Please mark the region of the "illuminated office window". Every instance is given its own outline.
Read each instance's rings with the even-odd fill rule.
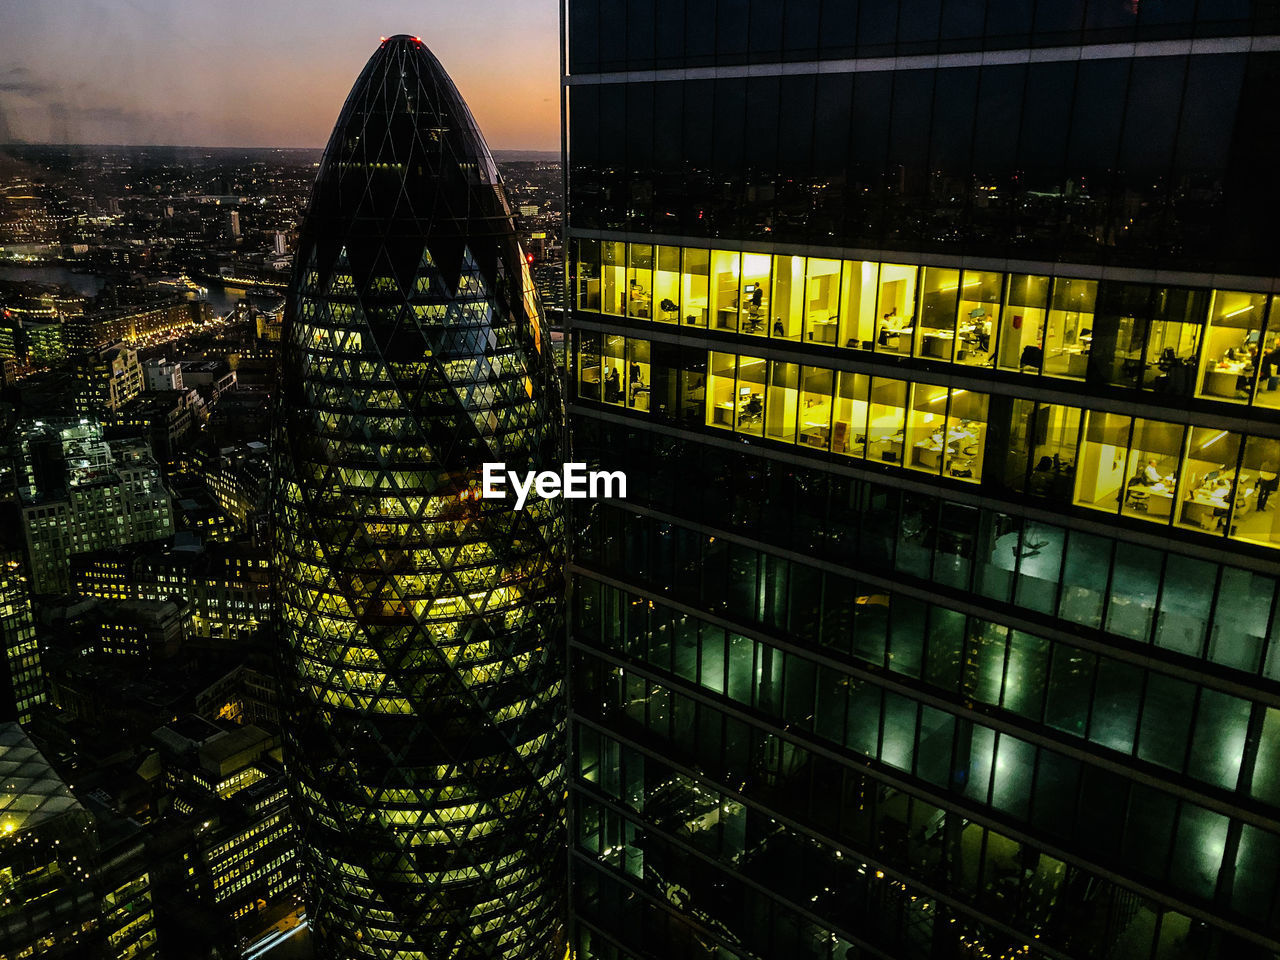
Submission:
[[[738,330],[740,265],[741,255],[736,251],[712,250],[710,264],[711,274],[711,296],[710,311],[711,323],[715,329],[734,331]]]
[[[736,412],[735,429],[741,433],[759,436],[763,433],[764,411],[767,364],[763,358],[740,356],[738,362],[736,393]]]
[[[769,321],[769,336],[783,339],[798,340],[802,337],[804,305],[804,280],[805,258],[796,256],[774,256],[773,261],[773,295]]]
[[[941,472],[945,442],[944,437],[948,392],[946,387],[916,383],[913,387],[905,434],[907,457],[905,466],[937,475]]]
[[[871,380],[869,414],[867,438],[867,459],[902,465],[903,461],[905,419],[907,404],[908,382],[878,377]]]
[[[798,384],[799,364],[771,361],[768,365],[768,383],[765,404],[765,435],[773,439],[794,443],[796,439],[798,416]]]
[[[842,269],[841,298],[838,326],[837,343],[847,348],[873,350],[877,326],[877,295],[879,264],[869,261],[844,261]]]
[[[805,339],[810,342],[834,345],[838,336],[841,269],[841,261],[821,258],[809,258],[807,262],[805,284],[805,310],[804,333]]]
[[[1117,511],[1124,484],[1126,460],[1131,424],[1131,417],[1099,411],[1087,411],[1076,479],[1075,504],[1113,513]]]
[[[648,320],[652,317],[653,261],[653,246],[646,244],[634,244],[629,244],[629,259],[627,275],[627,316]]]
[[[708,425],[732,430],[735,424],[737,407],[736,396],[736,377],[737,355],[730,353],[711,352],[709,363],[709,388],[706,407],[706,421]]]
[[[682,291],[680,306],[684,324],[702,327],[708,326],[710,253],[707,249],[685,248],[683,252]]]
[[[602,360],[602,398],[606,403],[623,405],[625,397],[625,338],[617,335],[609,335],[604,338],[604,346]]]
[[[999,321],[1005,274],[992,272],[966,270],[962,276],[957,321],[954,358],[957,363],[979,366],[991,365]]]
[[[1246,493],[1243,508],[1238,500],[1232,520],[1231,538],[1267,545],[1280,544],[1280,498],[1273,499],[1280,484],[1280,440],[1256,437],[1246,439],[1241,468],[1240,488]]]
[[[577,269],[576,302],[578,309],[596,311],[601,310],[600,269],[600,242],[595,240],[577,240]]]
[[[1144,389],[1179,396],[1191,396],[1195,386],[1197,357],[1208,303],[1207,293],[1178,288],[1161,288],[1154,295],[1154,315],[1147,329],[1141,384]]]
[[[1263,339],[1267,299],[1265,295],[1235,291],[1214,290],[1212,297],[1199,367],[1199,381],[1195,395],[1234,402],[1246,402],[1253,389],[1254,375],[1259,371],[1262,355],[1269,350]],[[1262,402],[1267,385],[1265,381],[1259,385],[1258,402]]]
[[[1063,378],[1083,380],[1088,369],[1098,283],[1090,280],[1055,278],[1052,287],[1052,297],[1045,330],[1043,349],[1043,371],[1046,375]]]
[[[804,445],[824,450],[831,448],[834,387],[835,373],[831,370],[806,366],[801,369],[801,384],[799,412],[798,441]]]
[[[1276,297],[1272,296],[1270,301],[1267,328],[1259,361],[1259,375],[1254,397],[1254,404],[1271,408],[1280,408],[1280,311],[1277,307]]]
[[[767,254],[745,253],[742,260],[742,288],[739,300],[741,305],[740,332],[766,337],[770,331],[770,312],[773,308],[774,301],[771,295],[771,268],[772,258]]]
[[[1145,419],[1135,419],[1129,449],[1125,474],[1124,492],[1121,498],[1122,511],[1125,515],[1167,524],[1172,517],[1179,465],[1185,427],[1181,425]]]
[[[914,266],[889,264],[881,264],[879,272],[877,303],[877,324],[876,351],[905,355],[909,355],[916,322],[916,287],[918,268]]]
[[[945,437],[943,468],[944,475],[976,483],[981,480],[984,450],[989,413],[989,396],[985,393],[957,388],[951,392]]]
[[[681,251],[679,247],[669,246],[656,246],[654,278],[652,292],[653,318],[661,322],[678,323],[680,318],[680,273]]]
[[[1256,502],[1256,494],[1237,483],[1237,466],[1241,444],[1239,435],[1228,431],[1194,426],[1189,433],[1179,485],[1175,523],[1185,528],[1213,533],[1224,532],[1233,501],[1247,510]]]
[[[928,267],[923,269],[920,298],[920,309],[915,325],[916,355],[927,358],[951,361],[955,349],[956,329],[956,315],[960,284],[960,272],[955,269]]]
[[[867,436],[871,377],[841,370],[838,374],[838,391],[836,396],[832,434],[832,451],[861,458],[867,456]]]
[[[619,241],[606,241],[601,244],[602,263],[601,272],[602,281],[601,294],[601,309],[604,314],[625,315],[627,291],[625,262],[626,244]]]
[[[651,373],[650,356],[651,346],[649,341],[632,338],[627,338],[626,343],[627,377],[627,406],[632,409],[646,412],[650,411],[650,397]]]
[[[1009,278],[1004,310],[1001,314],[996,348],[998,352],[997,366],[1001,369],[1031,373],[1039,373],[1043,359],[1043,342],[1050,286],[1050,278],[1044,276],[1015,274]]]

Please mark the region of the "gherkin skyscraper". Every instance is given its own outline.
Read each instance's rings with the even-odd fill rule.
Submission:
[[[275,432],[274,544],[287,706],[286,761],[304,844],[309,914],[322,956],[333,958],[546,958],[563,952],[561,631],[562,521],[555,500],[531,500],[518,512],[511,501],[478,498],[483,462],[505,462],[510,470],[540,469],[558,462],[562,406],[550,348],[494,161],[467,107],[438,61],[416,37],[384,39],[346,101],[324,155],[301,236],[287,310]]]

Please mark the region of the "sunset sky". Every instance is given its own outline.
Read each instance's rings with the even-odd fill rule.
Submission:
[[[493,149],[559,150],[557,0],[68,0],[0,0],[0,140],[126,144],[323,147],[349,88],[382,36],[403,33],[420,36],[451,74]]]

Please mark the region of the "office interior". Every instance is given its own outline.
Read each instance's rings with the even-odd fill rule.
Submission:
[[[1280,410],[1280,323],[1268,294],[1235,290],[1151,286],[1066,277],[610,241],[578,240],[575,247],[577,309],[654,322],[811,344],[837,351],[859,351],[1101,385]]]

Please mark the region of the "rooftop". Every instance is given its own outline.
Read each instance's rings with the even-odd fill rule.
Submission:
[[[7,834],[28,830],[48,821],[73,812],[84,813],[83,808],[66,785],[16,722],[0,724],[0,830]]]

